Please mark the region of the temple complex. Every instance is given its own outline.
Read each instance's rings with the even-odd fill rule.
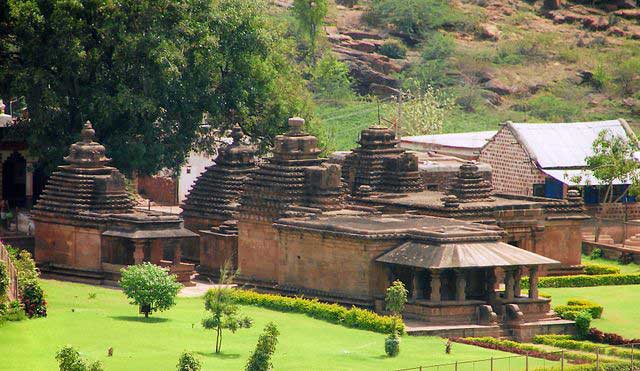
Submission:
[[[476,162],[469,162],[460,166],[460,170],[448,189],[444,191],[408,191],[404,193],[379,191],[363,194],[352,187],[348,187],[353,197],[352,201],[357,204],[376,208],[384,213],[409,213],[452,218],[498,226],[506,232],[505,241],[512,245],[559,261],[561,265],[544,270],[548,274],[570,274],[581,273],[581,225],[588,217],[585,213],[584,206],[579,195],[572,191],[570,197],[564,200],[493,193],[491,184],[479,171]],[[379,153],[378,157],[383,158],[385,153]],[[390,136],[394,133],[387,129]]]
[[[134,210],[134,205],[127,193],[124,176],[116,169],[107,165],[110,160],[106,156],[105,147],[94,141],[95,130],[88,121],[81,132],[81,141],[71,145],[69,155],[64,160],[69,164],[61,166],[51,176],[40,199],[33,209],[33,218],[35,225],[35,259],[44,274],[63,275],[77,280],[96,283],[111,283],[118,280],[121,268],[127,265],[148,261],[168,268],[177,275],[181,282],[188,283],[195,266],[181,261],[182,249],[196,248],[198,242],[196,234],[184,229],[182,219],[171,215]]]

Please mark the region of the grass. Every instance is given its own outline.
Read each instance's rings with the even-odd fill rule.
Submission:
[[[607,259],[603,258],[592,259],[588,256],[583,254],[582,257],[582,262],[585,264],[591,263],[595,264],[599,264],[603,265],[612,266],[619,268],[621,273],[626,274],[632,273],[636,273],[640,271],[640,265],[633,263],[628,264],[624,265],[614,260]]]
[[[384,353],[384,335],[352,329],[315,320],[300,314],[284,313],[253,307],[244,307],[243,312],[255,320],[254,328],[241,330],[234,334],[225,332],[222,353],[213,355],[213,333],[205,330],[199,325],[204,312],[201,298],[178,298],[177,306],[166,312],[156,314],[146,320],[137,314],[137,308],[129,304],[121,292],[113,289],[56,281],[42,280],[49,304],[49,317],[7,324],[0,328],[0,354],[2,358],[0,370],[52,370],[57,368],[54,355],[61,346],[68,344],[73,345],[88,359],[102,361],[106,370],[174,370],[180,353],[185,350],[193,351],[202,360],[204,369],[227,370],[242,369],[266,323],[274,320],[281,333],[273,361],[275,370],[311,369],[316,370],[373,370],[402,368],[511,355],[505,353],[454,343],[452,354],[444,354],[445,341],[439,338],[403,336],[400,355],[396,358],[387,358]],[[522,369],[524,359],[500,360],[505,366],[511,362],[511,370]],[[489,369],[489,362],[483,362],[476,365],[477,370]],[[530,365],[543,366],[543,360],[530,360]],[[114,350],[114,357],[107,357],[107,350],[112,346]]]
[[[601,319],[592,320],[592,326],[606,332],[614,332],[626,337],[639,337],[640,333],[640,311],[637,309],[640,304],[640,285],[628,285],[624,286],[589,287],[581,288],[544,288],[543,292],[552,296],[552,305],[564,305],[569,298],[580,298],[592,300],[600,304],[605,308]]]

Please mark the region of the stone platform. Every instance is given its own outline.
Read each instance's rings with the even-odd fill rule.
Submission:
[[[434,325],[430,323],[414,320],[405,320],[405,327],[408,335],[413,336],[435,336],[447,338],[452,337],[482,337],[487,336],[499,338],[504,338],[519,341],[530,341],[535,335],[550,334],[575,334],[574,322],[566,320],[540,321],[531,322],[515,325],[475,325],[471,324],[465,325]]]

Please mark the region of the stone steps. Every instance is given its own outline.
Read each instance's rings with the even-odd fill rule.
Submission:
[[[601,233],[597,242],[603,243],[606,244],[615,244],[614,240],[613,239],[610,235],[603,233]],[[586,241],[591,242],[595,242],[595,234],[591,233],[583,233],[582,236],[583,240]]]

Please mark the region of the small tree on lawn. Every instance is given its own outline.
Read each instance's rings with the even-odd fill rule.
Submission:
[[[219,353],[221,349],[222,337],[223,330],[227,329],[234,333],[241,328],[248,328],[252,326],[252,321],[249,317],[240,318],[239,307],[233,300],[233,291],[236,289],[232,287],[233,279],[235,275],[230,273],[229,266],[229,261],[221,268],[219,283],[216,288],[208,290],[204,297],[204,302],[205,308],[211,315],[202,320],[202,326],[207,329],[215,330],[216,334],[215,349],[215,353]]]
[[[192,353],[188,352],[183,352],[180,357],[177,367],[177,371],[199,371],[203,368],[200,362]]]
[[[404,310],[405,305],[407,301],[408,293],[404,285],[400,280],[395,280],[387,290],[385,298],[386,309],[393,316],[394,320],[391,334],[385,339],[385,352],[392,357],[396,356],[399,352],[399,348],[400,340],[397,329],[398,325],[397,326],[398,321],[402,321],[402,313]]]
[[[255,350],[249,359],[245,369],[248,371],[266,371],[272,369],[273,366],[270,360],[275,351],[278,340],[279,331],[274,323],[270,322],[266,326],[263,333],[259,337]]]
[[[152,313],[156,311],[163,311],[168,309],[175,305],[175,299],[182,286],[176,280],[176,276],[169,274],[167,269],[145,262],[145,263],[130,266],[121,270],[122,276],[119,283],[127,297],[131,299],[131,303],[139,306],[140,312],[144,314],[146,319]]]
[[[101,363],[97,361],[90,363],[81,357],[80,353],[72,347],[67,345],[63,347],[58,351],[56,355],[56,359],[58,362],[60,371],[102,371],[104,370]]]

